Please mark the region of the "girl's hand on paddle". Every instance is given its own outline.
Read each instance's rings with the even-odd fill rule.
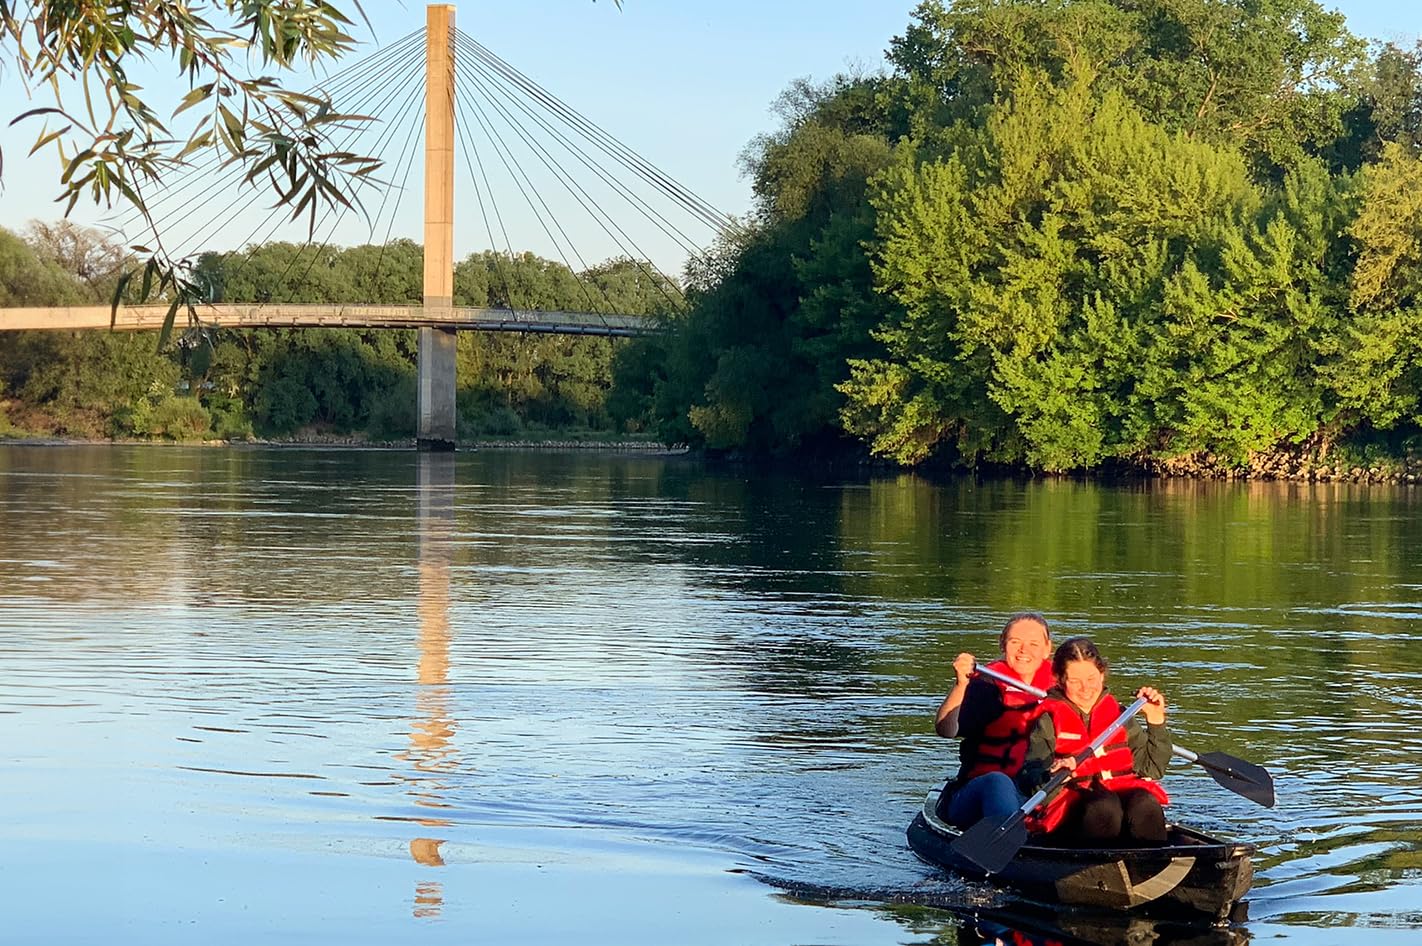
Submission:
[[[965,652],[959,654],[954,661],[953,666],[956,676],[956,683],[960,686],[965,685],[976,667],[976,661],[973,655]]]
[[[1078,764],[1077,760],[1073,755],[1055,760],[1048,771],[1050,775],[1062,770],[1074,771]]]
[[[1164,723],[1166,718],[1166,701],[1163,695],[1155,688],[1146,686],[1139,689],[1136,694],[1137,698],[1144,698],[1149,700],[1142,709],[1142,713],[1148,725],[1160,725]]]

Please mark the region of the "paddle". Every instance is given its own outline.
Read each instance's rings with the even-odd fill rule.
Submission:
[[[1067,767],[1059,771],[1018,809],[1004,818],[983,818],[951,843],[950,848],[954,854],[978,867],[987,874],[997,873],[1009,863],[1028,839],[1026,817],[1051,794],[1071,778],[1074,773]],[[1078,764],[1085,762],[1127,723],[1149,701],[1141,696],[1074,758]]]
[[[1205,769],[1219,785],[1264,807],[1273,807],[1275,803],[1274,783],[1271,774],[1260,766],[1224,753],[1214,752],[1201,755],[1179,746],[1172,746],[1173,754]],[[1040,698],[1046,697],[1046,692],[1009,675],[979,664],[975,667],[977,672]]]

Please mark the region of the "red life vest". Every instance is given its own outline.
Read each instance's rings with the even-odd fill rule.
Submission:
[[[1029,826],[1038,831],[1051,831],[1060,825],[1071,806],[1094,784],[1118,793],[1138,788],[1145,789],[1163,805],[1168,804],[1168,796],[1157,781],[1137,775],[1134,770],[1134,756],[1128,744],[1127,727],[1122,726],[1096,753],[1077,765],[1070,779],[1038,809]],[[1051,716],[1056,732],[1055,758],[1071,757],[1082,751],[1122,713],[1122,709],[1112,695],[1105,693],[1091,710],[1084,732],[1082,716],[1073,705],[1054,695],[1040,702],[1039,715]]]
[[[1002,694],[1003,712],[988,723],[978,735],[965,737],[961,755],[964,762],[958,778],[962,781],[990,772],[1000,771],[1014,777],[1021,769],[1026,753],[1028,735],[1038,713],[1039,698],[987,676],[977,678],[997,687]],[[1049,690],[1055,683],[1050,661],[1043,661],[1030,683],[1038,689]],[[1001,659],[987,665],[990,669],[1017,677],[1016,673]]]

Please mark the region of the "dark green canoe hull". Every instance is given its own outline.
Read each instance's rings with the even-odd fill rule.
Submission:
[[[1250,888],[1253,876],[1252,845],[1221,841],[1187,827],[1172,824],[1167,845],[1157,847],[1090,849],[1025,845],[1011,862],[990,880],[1042,903],[1115,911],[1158,911],[1198,917],[1214,922],[1223,921]],[[955,855],[950,846],[961,832],[934,816],[935,790],[907,830],[908,844],[921,859],[972,878],[984,876],[973,864]]]

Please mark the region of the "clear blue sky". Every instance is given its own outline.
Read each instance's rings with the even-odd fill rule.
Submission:
[[[740,175],[737,158],[750,139],[777,126],[770,107],[780,92],[799,76],[822,80],[853,66],[876,69],[891,38],[904,30],[917,0],[626,0],[620,10],[609,0],[484,0],[456,5],[458,26],[716,207],[743,214],[750,205],[749,184]],[[54,156],[50,153],[25,158],[36,128],[0,129],[5,158],[0,225],[19,229],[28,219],[57,217]],[[1422,4],[1387,0],[1343,0],[1324,4],[1343,10],[1356,34],[1411,45],[1422,33]],[[388,44],[424,24],[425,5],[387,0],[365,0],[378,42]],[[475,214],[461,203],[455,215],[460,225],[457,252],[463,255],[487,241],[469,228]],[[396,231],[418,238],[418,199],[404,201]],[[8,67],[0,76],[7,112],[21,111],[13,73]],[[160,80],[145,82],[155,100],[169,88],[175,101],[182,87]],[[82,204],[73,215],[81,222],[97,222],[101,215]],[[362,242],[368,235],[345,228],[336,242]],[[599,259],[616,251],[608,246],[584,251]]]

